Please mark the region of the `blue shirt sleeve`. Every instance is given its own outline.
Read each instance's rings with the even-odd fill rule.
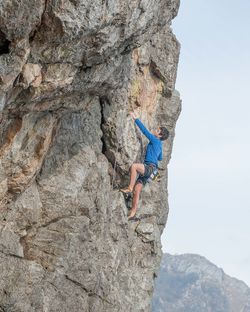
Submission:
[[[159,156],[158,159],[160,162],[163,158],[162,155],[162,151],[161,151]]]
[[[136,121],[135,122],[136,124],[144,135],[151,141],[154,141],[156,138],[143,124],[138,118],[134,120]]]

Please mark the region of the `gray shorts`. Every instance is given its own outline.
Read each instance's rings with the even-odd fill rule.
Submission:
[[[144,175],[139,174],[139,175],[136,181],[136,184],[140,183],[144,185],[145,186],[150,176],[153,172],[156,167],[156,166],[152,164],[153,165],[149,164],[144,164],[145,170]]]

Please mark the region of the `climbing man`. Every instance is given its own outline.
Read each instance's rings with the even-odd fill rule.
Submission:
[[[140,120],[136,117],[134,112],[131,112],[130,115],[135,120],[135,124],[139,127],[140,131],[146,136],[149,141],[148,145],[147,145],[144,163],[136,163],[132,164],[131,169],[131,173],[129,186],[123,189],[120,189],[120,191],[126,194],[134,192],[133,193],[132,208],[129,215],[128,219],[132,221],[135,216],[139,200],[139,197],[142,190],[143,185],[145,186],[149,179],[151,175],[157,172],[158,165],[158,161],[162,160],[162,142],[168,138],[169,134],[168,130],[164,127],[159,127],[151,132],[146,128]],[[139,175],[137,179],[137,174]]]

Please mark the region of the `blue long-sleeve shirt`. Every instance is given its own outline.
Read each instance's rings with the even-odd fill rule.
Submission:
[[[148,143],[145,156],[144,163],[152,163],[156,165],[157,168],[158,166],[158,161],[162,160],[162,141],[154,135],[145,127],[141,121],[138,118],[134,120],[136,124],[144,135],[148,138],[150,142]]]

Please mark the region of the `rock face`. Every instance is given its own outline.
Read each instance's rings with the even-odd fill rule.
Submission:
[[[174,256],[164,253],[158,277],[156,281],[152,307],[152,311],[157,312],[167,312],[165,311],[177,312],[250,312],[250,290],[245,283],[227,275],[219,268],[201,256],[192,254],[187,254]]]
[[[129,168],[133,162],[142,160],[146,140],[141,136],[128,115],[129,110],[136,110],[142,121],[151,129],[159,125],[168,126],[171,138],[164,144],[164,160],[160,167],[167,169],[173,142],[175,125],[180,111],[180,98],[174,88],[180,47],[170,28],[171,20],[177,15],[179,0],[26,0],[14,1],[8,0],[0,2],[0,213],[0,311],[16,312],[49,311],[106,311],[150,311],[150,303],[153,290],[153,280],[161,259],[160,237],[166,222],[168,213],[167,196],[167,170],[162,171],[161,181],[144,188],[138,214],[144,216],[137,222],[127,222],[127,203],[117,189],[127,184]]]

